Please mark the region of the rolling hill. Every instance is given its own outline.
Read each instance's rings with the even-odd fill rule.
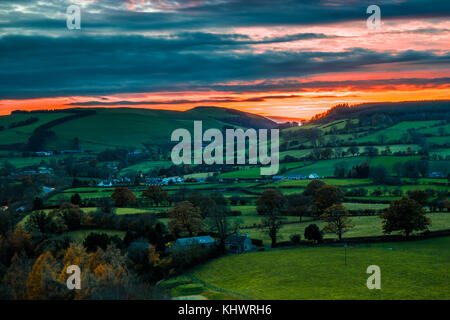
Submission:
[[[173,130],[184,127],[192,132],[194,120],[201,120],[203,124],[203,130],[210,128],[238,127],[247,128],[269,128],[274,127],[276,123],[264,117],[230,109],[210,107],[198,107],[184,112],[175,111],[122,108],[68,109],[63,111],[43,112],[15,112],[8,116],[0,117],[0,126],[5,127],[0,132],[0,144],[4,150],[8,150],[8,145],[12,151],[24,146],[33,133],[44,130],[53,132],[56,134],[46,140],[45,149],[53,150],[72,149],[74,144],[74,139],[78,138],[81,149],[96,151],[114,147],[143,148],[144,144],[158,145],[170,142],[170,136]],[[22,121],[32,117],[40,119],[32,124],[16,128],[9,129],[8,125],[13,122]]]

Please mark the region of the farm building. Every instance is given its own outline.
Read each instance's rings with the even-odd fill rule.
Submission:
[[[321,177],[315,173],[311,173],[308,177],[308,179],[318,179]]]
[[[252,247],[252,242],[248,235],[248,233],[244,236],[242,236],[238,233],[237,235],[233,235],[226,238],[225,243],[225,247],[228,251],[236,253],[239,253],[251,251]]]
[[[39,167],[38,170],[39,173],[42,174],[49,174],[49,175],[53,174],[53,169],[51,168],[43,167]]]
[[[305,180],[307,177],[304,175],[300,174],[298,175],[290,175],[288,176],[288,180]]]
[[[52,156],[53,154],[53,152],[41,151],[33,153],[37,156],[43,157],[46,156]]]
[[[180,177],[170,177],[166,178],[163,178],[162,180],[162,184],[165,185],[181,183],[185,182],[184,181],[184,179]]]
[[[55,190],[55,188],[51,187],[43,186],[42,188],[42,192],[45,194],[49,193]]]
[[[107,180],[104,180],[97,184],[97,186],[104,187],[110,187],[112,186],[112,182]]]
[[[157,186],[155,185],[159,186],[163,184],[162,181],[162,179],[157,177],[154,177],[146,179],[146,185],[149,186]]]
[[[427,176],[430,178],[444,178],[444,174],[443,176],[442,172],[432,172]]]
[[[196,245],[207,247],[214,245],[215,241],[213,240],[211,236],[197,236],[199,237],[195,237],[181,238],[177,239],[173,246],[176,247],[184,247]]]

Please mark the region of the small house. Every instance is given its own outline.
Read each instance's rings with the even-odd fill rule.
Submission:
[[[248,233],[247,232],[245,236],[242,236],[238,233],[237,235],[233,235],[226,238],[225,243],[225,248],[229,251],[235,253],[241,253],[251,251],[252,247],[252,242],[248,235]]]
[[[112,187],[112,185],[113,185],[111,181],[105,180],[101,181],[98,185],[97,183],[97,186],[102,187]]]
[[[41,157],[47,157],[52,155],[54,153],[45,151],[38,151],[40,152],[35,152],[35,155]]]
[[[215,241],[213,240],[211,236],[197,236],[199,237],[195,237],[181,238],[177,239],[173,246],[174,247],[187,247],[197,245],[204,247],[209,247],[213,245],[214,245]]]
[[[17,211],[15,212],[22,213],[25,211],[25,207],[24,206],[21,206],[15,210]]]
[[[51,168],[43,167],[39,167],[38,170],[40,171],[37,171],[41,174],[49,174],[49,175],[53,174],[53,169]]]
[[[47,194],[55,190],[55,188],[44,186],[43,185],[42,190],[43,194]]]
[[[311,173],[308,177],[308,179],[318,179],[321,177],[315,173]]]
[[[162,180],[162,184],[165,185],[174,184],[183,183],[184,181],[184,179],[180,177],[169,177],[167,178],[163,178]]]

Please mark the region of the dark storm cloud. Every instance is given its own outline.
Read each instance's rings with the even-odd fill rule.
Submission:
[[[433,63],[449,63],[450,56],[430,52],[408,51],[397,54],[383,53],[360,49],[338,52],[291,52],[267,51],[257,54],[251,51],[236,52],[210,49],[224,45],[238,46],[232,38],[215,35],[190,34],[187,40],[181,36],[176,39],[155,39],[138,36],[90,37],[71,37],[59,38],[12,36],[0,38],[0,98],[47,97],[73,95],[103,95],[115,93],[205,89],[228,90],[233,86],[222,87],[214,84],[238,79],[245,81],[264,79],[275,79],[306,76],[326,72],[355,71],[368,66],[386,63],[428,64]]]
[[[166,0],[154,1],[146,0],[144,5],[136,8],[144,11],[134,11],[127,9],[126,5],[130,0],[65,1],[57,0],[42,2],[36,0],[20,1],[20,5],[31,8],[27,11],[15,11],[10,15],[6,14],[13,5],[18,5],[17,1],[6,0],[0,3],[0,14],[5,13],[5,22],[2,22],[1,27],[18,28],[41,28],[45,30],[63,28],[65,23],[63,15],[68,5],[75,3],[83,3],[87,5],[82,11],[83,17],[82,21],[84,28],[99,32],[103,29],[108,29],[128,31],[185,30],[194,30],[203,28],[220,27],[230,28],[242,26],[267,25],[317,24],[358,20],[363,21],[367,18],[366,9],[369,5],[374,4],[372,0],[363,1],[297,0],[250,0],[194,1],[178,1],[181,5],[174,6],[176,2]],[[377,5],[382,8],[382,18],[436,17],[450,17],[450,2],[446,0],[413,0],[411,1],[377,1]],[[150,8],[159,10],[150,12],[145,11]],[[167,2],[168,6],[160,5]],[[141,0],[135,0],[138,5]],[[191,5],[182,5],[184,2]]]

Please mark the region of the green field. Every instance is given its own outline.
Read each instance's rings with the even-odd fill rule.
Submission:
[[[222,257],[196,268],[182,277],[204,285],[207,295],[212,291],[221,292],[224,297],[234,296],[238,298],[261,299],[285,299],[289,300],[302,299],[431,299],[450,300],[450,277],[448,273],[450,266],[450,236],[422,241],[386,243],[350,246],[347,250],[347,265],[345,265],[344,248],[327,246],[272,250],[265,252],[256,252]],[[365,284],[369,275],[365,271],[369,265],[378,265],[381,271],[381,290],[369,290]]]
[[[387,142],[391,141],[395,141],[401,139],[403,134],[407,132],[408,129],[424,129],[441,122],[437,120],[431,121],[404,121],[382,130],[377,131],[377,132],[364,137],[358,138],[357,142],[360,143],[373,142],[377,142],[380,135],[384,135]]]
[[[396,163],[403,163],[410,160],[419,160],[421,156],[377,156],[370,159],[370,166],[376,166],[381,165],[385,167],[392,175],[393,172],[393,168]]]
[[[93,229],[89,230],[81,230],[73,231],[66,233],[70,238],[73,241],[83,242],[84,240],[89,234],[94,233],[104,233],[111,237],[113,236],[117,236],[122,239],[124,238],[126,232],[124,231],[111,230],[97,229]]]
[[[261,169],[258,167],[242,167],[242,170],[233,171],[225,173],[219,175],[219,178],[226,179],[262,179],[261,173]],[[294,162],[292,163],[279,164],[280,171],[289,170],[307,165],[312,162]]]
[[[347,158],[326,160],[318,161],[312,164],[298,168],[286,171],[285,175],[300,174],[307,175],[315,173],[322,177],[330,177],[334,176],[335,165],[341,163],[345,163],[348,168],[353,168],[351,167],[361,164],[368,159],[365,157],[351,157]]]
[[[67,113],[39,113],[37,114],[15,114],[7,116],[0,116],[0,126],[4,126],[6,129],[0,132],[0,144],[11,144],[22,143],[27,142],[28,138],[36,128],[48,122],[71,115]],[[31,117],[35,117],[40,119],[38,121],[31,124],[14,128],[7,128],[10,124],[14,122],[25,121]]]
[[[353,216],[351,218],[354,225],[354,228],[343,234],[343,238],[370,236],[383,236],[381,220],[378,216]],[[326,224],[324,221],[317,218],[308,217],[304,217],[301,223],[296,223],[286,224],[282,226],[279,232],[279,241],[288,241],[292,235],[299,234],[303,240],[305,228],[310,224],[316,224],[321,230]],[[432,224],[429,229],[433,231],[436,230],[444,230],[449,228],[450,224],[450,215],[447,213],[430,213],[426,215],[431,219]],[[270,244],[271,242],[270,238],[264,230],[256,227],[256,228],[245,229],[251,238],[260,239],[266,244]],[[337,234],[325,234],[323,238],[333,239],[337,239]],[[299,217],[288,217],[290,221],[299,221]]]
[[[228,123],[229,119],[236,118],[240,114],[232,114],[225,109],[215,108],[205,112],[198,108],[189,110],[184,112],[161,110],[137,109],[125,108],[107,109],[99,108],[94,115],[70,121],[52,128],[58,138],[49,143],[49,147],[58,148],[67,148],[72,142],[74,137],[78,137],[82,148],[95,151],[115,147],[130,147],[142,149],[145,143],[153,144],[159,142],[165,143],[170,140],[171,133],[178,128],[184,128],[192,130],[194,120],[202,121],[203,130],[210,128],[221,128]],[[268,123],[266,119],[250,114],[248,116],[256,121]],[[84,128],[80,132],[79,128]]]
[[[145,173],[147,173],[154,169],[168,168],[174,164],[170,161],[144,161],[137,164],[133,165],[132,165],[121,170],[121,176],[126,176],[133,172],[137,172],[141,171]]]

